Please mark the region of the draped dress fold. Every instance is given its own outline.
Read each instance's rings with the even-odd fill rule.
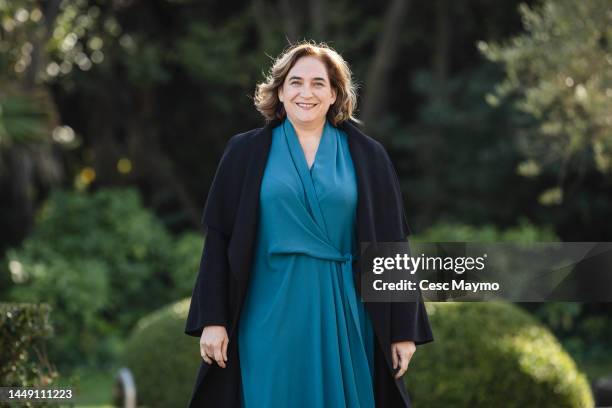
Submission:
[[[373,380],[374,331],[368,315],[354,285],[352,263],[357,254],[356,227],[357,182],[345,132],[326,122],[313,163],[309,169],[293,125],[286,119],[272,131],[272,142],[260,189],[259,223],[253,263],[247,292],[241,312],[238,331],[238,346],[241,364],[242,402],[244,407],[374,407]]]

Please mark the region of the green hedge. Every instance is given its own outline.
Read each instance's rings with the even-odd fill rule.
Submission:
[[[184,328],[189,306],[190,299],[186,299],[167,306],[147,316],[140,320],[128,340],[124,351],[123,362],[134,374],[137,390],[138,404],[150,407],[182,407],[188,404],[201,361],[198,339],[183,334]]]
[[[109,188],[90,193],[55,190],[39,212],[32,232],[19,248],[9,249],[3,267],[12,280],[9,292],[10,300],[24,302],[45,302],[53,307],[52,324],[61,335],[53,339],[49,346],[50,355],[63,367],[87,363],[102,366],[118,357],[123,341],[139,318],[175,299],[190,295],[202,249],[203,238],[194,233],[180,239],[176,249],[174,239],[150,210],[144,208],[138,193],[135,189]]]
[[[486,224],[477,226],[457,222],[441,221],[411,237],[411,240],[425,242],[541,242],[557,242],[560,240],[550,225],[545,226],[532,224],[529,220],[523,217],[519,221],[517,225],[508,228],[502,229],[492,224]]]
[[[584,375],[577,370],[574,362],[551,333],[534,318],[516,306],[506,303],[484,303],[426,303],[434,333],[435,341],[417,350],[410,364],[409,370],[404,378],[415,405],[421,408],[448,406],[453,407],[486,407],[490,406],[517,407],[594,407],[592,394]]]
[[[44,349],[43,342],[53,335],[53,329],[49,322],[50,307],[48,305],[7,303],[0,303],[0,385],[5,386],[26,387],[39,386],[54,386],[59,374],[49,363]],[[6,403],[0,403],[0,407],[13,406]],[[23,406],[29,407],[34,405],[30,403],[23,403]],[[52,406],[52,404],[37,404],[36,406]]]

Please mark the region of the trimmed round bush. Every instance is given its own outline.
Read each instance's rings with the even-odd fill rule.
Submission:
[[[131,370],[134,376],[137,390],[138,405],[150,407],[180,407],[187,406],[190,398],[201,361],[198,339],[183,334],[184,327],[189,307],[190,299],[186,299],[167,306],[146,316],[139,321],[127,341],[124,351],[123,364]]]
[[[426,303],[434,335],[434,342],[416,350],[404,379],[414,404],[420,408],[437,407],[485,407],[489,406],[518,407],[594,407],[594,402],[586,376],[578,371],[574,362],[551,333],[533,317],[513,304],[498,302],[474,302],[470,303]]]

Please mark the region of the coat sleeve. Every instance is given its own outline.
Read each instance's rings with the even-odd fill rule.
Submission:
[[[238,135],[231,138],[227,144],[215,174],[206,202],[202,218],[202,227],[206,237],[205,243],[202,253],[198,275],[193,289],[189,311],[184,332],[188,335],[200,337],[204,327],[211,325],[222,325],[227,327],[228,321],[228,286],[230,271],[228,256],[228,248],[240,191],[241,162],[240,158],[242,149],[237,148],[242,135]]]
[[[244,143],[240,143],[244,138],[245,134],[239,134],[231,138],[228,142],[225,148],[221,159],[214,176],[207,198],[201,221],[205,233],[207,227],[211,227],[227,236],[231,235],[241,190],[243,176],[244,152]]]
[[[421,300],[417,302],[393,302],[391,309],[391,342],[412,341],[417,345],[428,343],[434,340],[424,303]]]
[[[433,341],[433,335],[423,300],[419,290],[419,300],[411,302],[391,302],[391,342],[412,341],[417,345],[428,343]],[[401,192],[401,188],[397,174],[391,160],[383,146],[382,150],[384,153],[387,177],[392,180],[393,186],[390,190],[394,192],[393,206],[396,207],[396,212],[400,219],[400,234],[402,238],[401,242],[406,242],[406,252],[410,255],[410,249],[406,237],[412,234],[412,231],[408,224],[403,200]]]
[[[227,313],[228,307],[227,303],[229,264],[227,256],[227,247],[228,239],[223,234],[212,227],[208,227],[205,243],[201,258],[199,271],[193,291],[185,329],[185,333],[191,336],[200,337],[204,327],[211,325],[218,325],[227,326]]]
[[[412,341],[417,345],[428,343],[434,340],[432,331],[425,306],[419,289],[419,300],[410,302],[391,302],[391,342]],[[407,253],[410,254],[410,249],[406,240]]]

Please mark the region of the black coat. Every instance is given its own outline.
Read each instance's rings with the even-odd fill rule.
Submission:
[[[258,219],[260,186],[272,139],[272,129],[281,122],[276,119],[263,127],[233,136],[228,143],[216,172],[205,206],[202,222],[207,237],[201,260],[199,273],[195,284],[185,330],[188,335],[200,337],[206,325],[224,325],[228,331],[229,340],[227,368],[221,368],[213,362],[212,366],[202,361],[197,377],[189,407],[241,407],[241,382],[237,330],[241,307],[246,294],[253,256]],[[357,228],[358,242],[383,242],[404,241],[410,232],[406,219],[398,178],[384,147],[378,142],[364,134],[350,121],[338,126],[347,133],[350,151],[358,181]],[[411,407],[410,400],[402,380],[394,380],[391,356],[391,343],[410,339],[418,345],[434,340],[423,302],[366,302],[366,306],[377,338],[374,360],[374,394],[377,407]],[[359,262],[354,262],[353,267],[356,288],[360,288]]]

